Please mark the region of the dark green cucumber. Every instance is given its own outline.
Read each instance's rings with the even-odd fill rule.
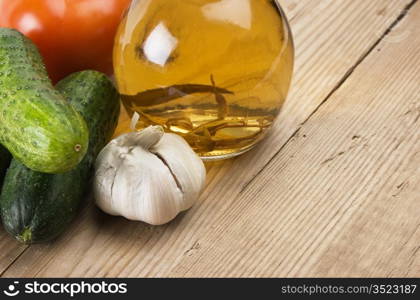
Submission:
[[[19,160],[29,168],[38,171],[48,173],[60,173],[73,169],[83,158],[88,148],[88,130],[85,122],[78,112],[68,104],[60,93],[51,84],[39,53],[35,45],[20,33],[12,29],[0,28],[0,141],[11,153],[15,158]]]
[[[52,240],[64,231],[75,215],[80,204],[86,196],[90,186],[94,162],[100,151],[111,138],[118,122],[119,110],[119,96],[113,85],[104,74],[93,71],[84,71],[70,76],[57,84],[58,90],[63,93],[73,106],[86,119],[90,132],[89,149],[85,157],[78,167],[66,173],[58,174],[48,174],[32,171],[18,161],[14,159],[6,175],[0,199],[1,215],[5,229],[17,239],[25,243],[34,243]]]
[[[1,188],[4,176],[8,167],[9,167],[11,159],[11,155],[10,154],[4,147],[0,145],[0,191],[1,189]]]

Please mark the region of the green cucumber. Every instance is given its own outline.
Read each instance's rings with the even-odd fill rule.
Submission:
[[[4,145],[15,158],[19,160],[29,168],[40,172],[51,173],[59,173],[71,170],[82,160],[87,150],[88,142],[88,129],[85,122],[78,112],[67,103],[63,97],[51,84],[41,57],[36,47],[32,42],[17,31],[5,28],[0,28],[0,144]]]
[[[1,189],[2,184],[5,173],[10,164],[11,156],[9,152],[3,147],[0,144],[0,189]]]
[[[90,131],[89,150],[81,163],[74,169],[66,173],[58,174],[48,174],[32,171],[26,167],[17,160],[13,159],[10,167],[7,172],[0,198],[1,216],[5,229],[18,240],[26,244],[50,241],[65,230],[74,217],[78,208],[88,192],[93,174],[93,166],[96,158],[100,151],[111,138],[117,124],[120,109],[119,96],[114,86],[104,74],[93,71],[84,71],[70,76],[58,83],[57,88],[70,102],[73,106],[86,120]]]

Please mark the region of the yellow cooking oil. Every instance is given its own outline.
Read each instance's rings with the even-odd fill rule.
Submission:
[[[114,54],[115,76],[125,109],[117,132],[120,134],[134,129],[139,130],[151,125],[162,125],[165,131],[180,134],[203,159],[217,159],[235,156],[248,150],[262,139],[275,120],[287,96],[293,70],[294,51],[292,38],[287,22],[278,2],[271,0],[134,0],[124,18],[117,33]]]

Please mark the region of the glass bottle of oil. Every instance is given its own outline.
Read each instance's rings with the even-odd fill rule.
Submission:
[[[293,68],[294,51],[292,37],[285,17],[276,0],[134,0],[119,29],[114,50],[114,64],[116,79],[127,114],[127,120],[122,120],[118,133],[129,131],[129,119],[137,112],[140,116],[135,128],[139,130],[150,125],[162,125],[166,131],[176,133],[184,137],[198,154],[205,159],[226,158],[240,154],[252,148],[265,134],[277,116],[288,92]]]

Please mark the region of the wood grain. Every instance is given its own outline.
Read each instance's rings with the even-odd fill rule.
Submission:
[[[184,257],[171,272],[171,276],[393,276],[420,276],[420,268],[420,69],[420,5],[417,5],[395,33],[408,32],[407,38],[399,43],[382,42],[345,83],[312,117],[302,128],[297,136],[274,158],[270,164],[235,200],[229,214],[218,220],[218,226],[198,240],[199,250]]]
[[[407,39],[399,44],[380,44],[381,52],[370,52],[382,35],[410,1],[327,1],[283,1],[294,31],[297,53],[294,87],[282,114],[269,137],[253,151],[237,159],[209,165],[208,187],[196,206],[167,226],[153,227],[103,215],[91,206],[84,211],[66,235],[52,244],[32,246],[2,275],[7,276],[222,276],[344,275],[366,272],[367,268],[355,268],[350,264],[359,256],[349,256],[343,261],[336,253],[358,250],[366,239],[376,237],[368,233],[364,236],[350,230],[349,224],[360,225],[354,217],[364,218],[369,226],[376,225],[375,219],[357,208],[366,207],[372,211],[382,204],[380,194],[386,192],[399,178],[389,175],[391,170],[413,176],[412,164],[405,155],[418,159],[411,151],[415,144],[415,124],[402,133],[400,124],[393,119],[395,113],[406,113],[408,106],[415,110],[416,103],[408,105],[404,100],[415,91],[417,77],[410,78],[414,85],[404,86],[409,58],[418,59],[411,51],[391,64],[403,46],[411,49]],[[413,247],[417,236],[413,230],[413,211],[418,208],[412,200],[415,186],[411,184],[405,190],[408,206],[400,211],[397,220],[403,222],[405,230],[413,236],[406,247]],[[375,81],[363,76],[359,69],[376,76],[385,69],[394,71],[395,83],[383,74]],[[399,275],[399,268],[378,268],[371,271],[387,272],[391,275]],[[376,248],[375,257],[369,256],[374,263],[378,263],[377,257],[388,258],[397,251],[384,252],[389,256],[380,256]],[[400,146],[392,153],[392,138],[402,139]],[[417,30],[412,22],[403,22],[412,35]],[[402,235],[392,240],[393,247],[408,236]],[[396,203],[386,206],[387,214],[398,208]],[[354,247],[345,240],[344,232],[356,242]],[[407,113],[406,124],[413,122],[413,113]],[[353,75],[352,69],[370,54]],[[415,255],[410,268],[417,273]],[[379,131],[379,126],[389,124],[388,131]],[[333,91],[350,75],[338,92]],[[385,64],[378,67],[371,57]],[[409,213],[405,224],[403,219],[405,212]],[[402,246],[400,254],[410,250]],[[384,55],[387,50],[395,56]]]
[[[0,228],[0,270],[4,270],[17,259],[18,256],[26,249],[26,245],[21,245],[12,240],[11,239],[4,231],[3,228]]]

